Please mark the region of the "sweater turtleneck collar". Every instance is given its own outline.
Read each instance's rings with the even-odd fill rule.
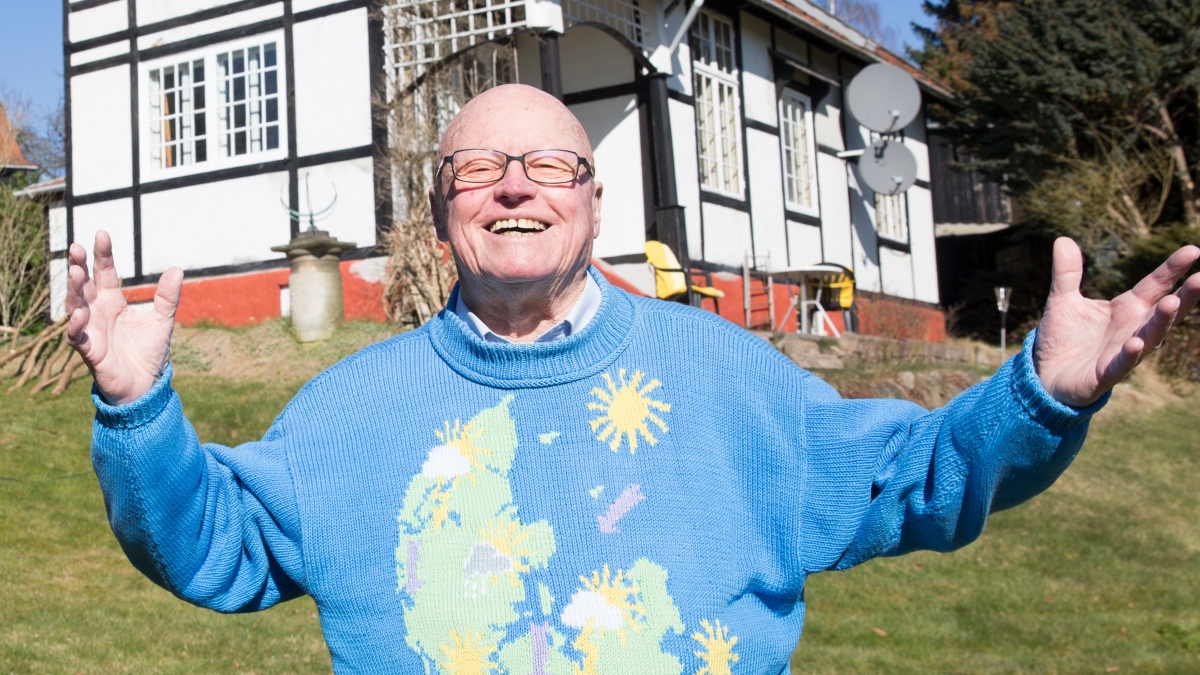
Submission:
[[[596,314],[581,331],[561,340],[551,342],[510,344],[485,342],[452,311],[458,300],[458,285],[452,292],[446,307],[426,324],[433,348],[448,365],[465,378],[484,385],[502,388],[524,388],[556,385],[588,377],[605,370],[631,342],[638,309],[628,295],[612,286],[595,267],[589,267],[588,272],[602,291],[602,299]]]

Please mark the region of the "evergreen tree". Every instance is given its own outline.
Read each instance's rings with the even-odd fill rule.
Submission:
[[[978,167],[1022,198],[1032,195],[1053,208],[1055,195],[1093,194],[1099,181],[1112,189],[1102,212],[1109,226],[1123,219],[1135,237],[1147,235],[1153,223],[1136,221],[1183,221],[1191,228],[1200,228],[1196,186],[1200,157],[1200,0],[925,0],[925,12],[936,21],[932,28],[915,27],[925,45],[910,55],[959,94],[962,107],[939,111],[956,141],[978,158]],[[1169,165],[1165,176],[1157,175],[1161,157]]]

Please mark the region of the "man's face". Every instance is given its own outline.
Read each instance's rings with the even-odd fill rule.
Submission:
[[[568,283],[590,262],[593,239],[598,236],[602,187],[588,170],[582,169],[577,180],[567,184],[545,185],[530,181],[519,162],[512,161],[499,183],[475,184],[454,180],[450,167],[445,165],[440,176],[441,205],[435,188],[431,195],[438,238],[450,242],[461,274],[500,284],[558,281]],[[587,140],[577,122],[562,105],[544,93],[526,86],[511,85],[490,90],[469,103],[452,125],[442,143],[439,159],[461,149],[490,149],[514,156],[545,149],[570,150],[591,161],[591,152]]]

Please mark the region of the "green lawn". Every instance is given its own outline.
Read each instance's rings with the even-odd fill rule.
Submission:
[[[1200,666],[1200,413],[1195,405],[1179,405],[1134,419],[1100,419],[1079,461],[1052,490],[1022,508],[994,516],[980,542],[954,555],[919,554],[871,563],[848,573],[817,576],[808,583],[809,618],[793,671],[831,673],[892,672],[1198,673]],[[187,606],[147,581],[128,564],[107,527],[102,501],[88,458],[91,407],[83,381],[75,384],[61,400],[0,395],[0,673],[64,673],[329,672],[329,665],[311,600],[301,599],[257,615],[225,616]],[[235,444],[259,436],[299,384],[237,383],[199,376],[176,379],[185,407],[203,439]]]

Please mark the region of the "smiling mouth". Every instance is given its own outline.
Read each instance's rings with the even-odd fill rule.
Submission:
[[[487,230],[491,233],[503,236],[514,237],[519,237],[530,236],[547,230],[548,226],[544,223],[538,221],[527,219],[508,219],[498,221],[489,226]]]

